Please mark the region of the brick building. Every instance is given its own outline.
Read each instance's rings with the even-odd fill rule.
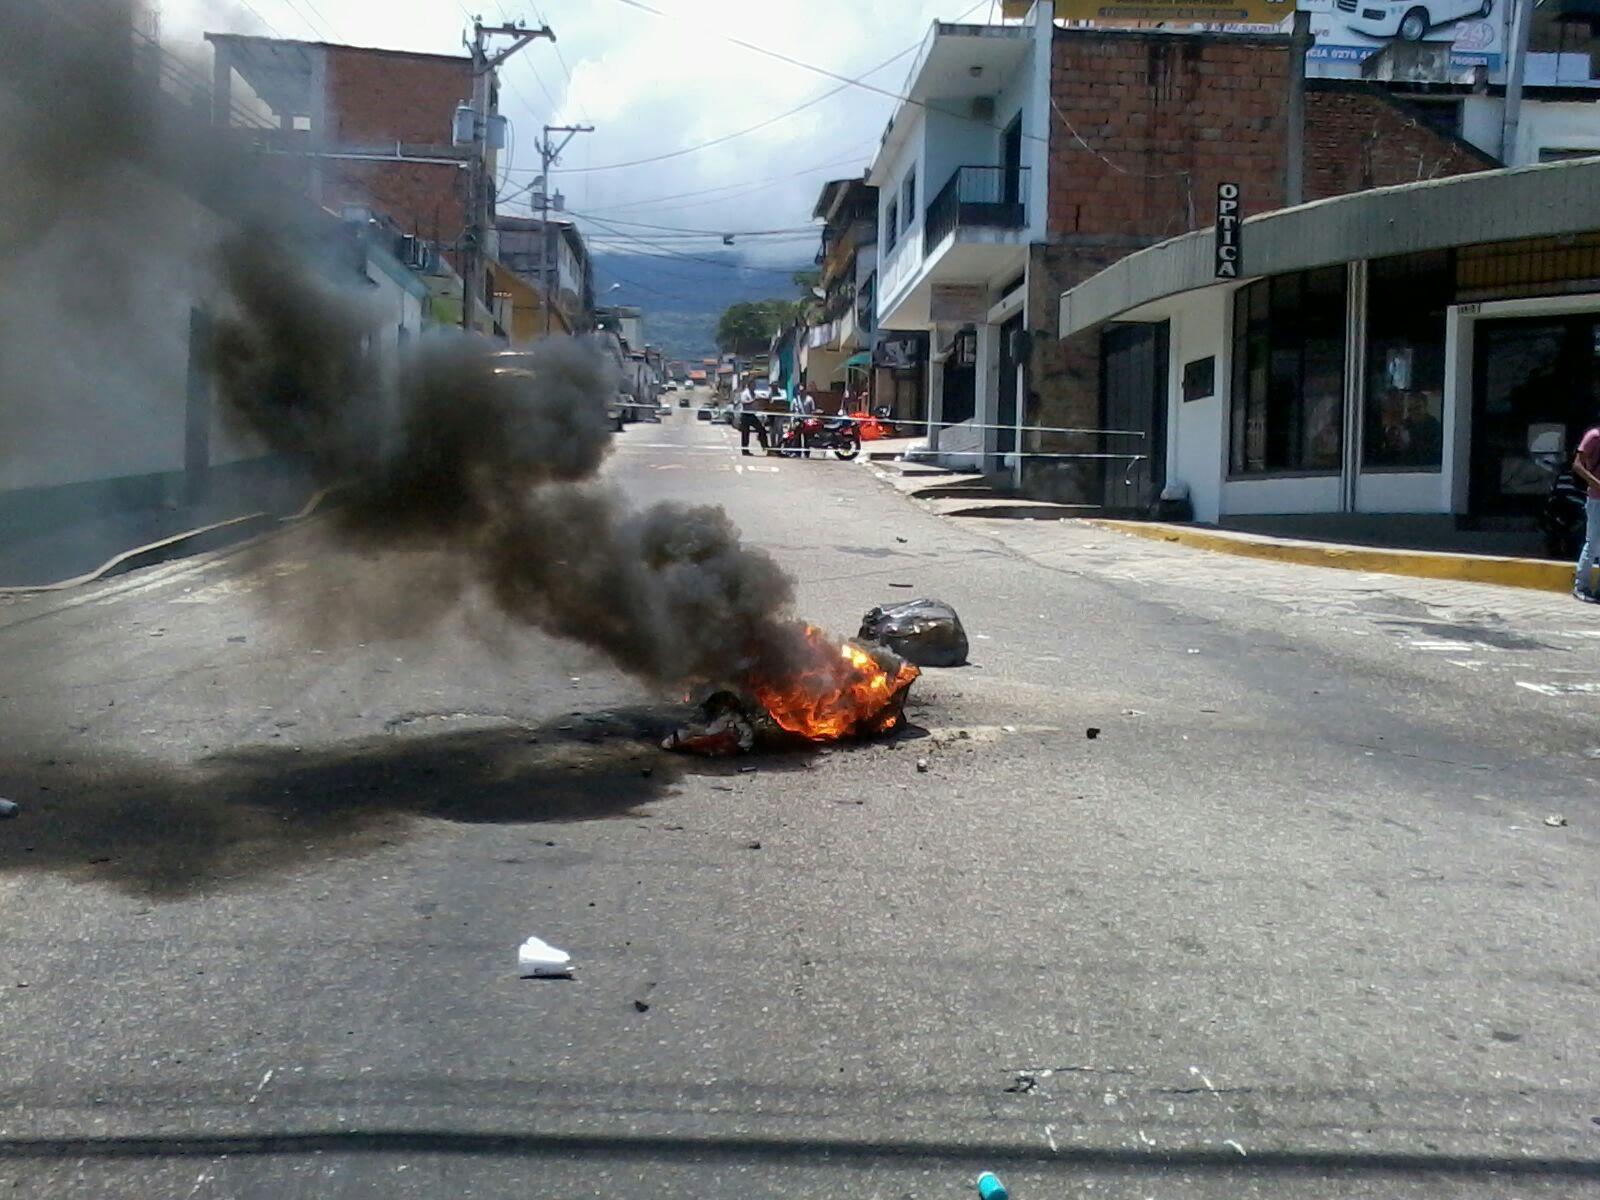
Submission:
[[[1145,436],[1028,433],[1021,444],[1038,456],[1012,465],[1011,476],[1033,495],[1118,508],[1142,507],[1161,468],[1160,454],[1134,455],[1162,440],[1162,408],[1143,393],[1155,384],[1147,363],[1165,350],[1130,330],[1103,343],[1099,333],[1058,340],[1052,328],[1058,296],[1131,252],[1214,222],[1217,184],[1238,183],[1247,215],[1282,207],[1286,174],[1289,47],[1286,36],[1057,29],[1054,35],[1048,238],[1031,249],[1028,311],[1038,317],[1027,372],[1027,425],[1141,431]],[[1306,89],[1304,197],[1308,202],[1358,190],[1479,171],[1498,165],[1492,157],[1429,123],[1425,114],[1372,83],[1312,79]],[[1102,386],[1102,369],[1109,361],[1116,371],[1114,386]],[[1043,457],[1127,453],[1128,459]]]
[[[880,342],[919,331],[927,338],[926,403],[931,452],[952,465],[969,465],[1038,494],[1124,508],[1149,486],[1130,447],[1158,440],[1156,405],[1130,385],[1108,396],[1101,386],[1102,342],[1055,337],[1059,295],[1130,253],[1212,223],[1218,183],[1239,184],[1247,215],[1282,207],[1285,194],[1290,47],[1287,35],[1062,27],[1049,0],[1035,0],[1017,25],[934,24],[912,70],[906,101],[892,119],[867,181],[878,189],[880,266],[874,285]],[[1306,92],[1306,198],[1359,189],[1484,169],[1495,162],[1374,84],[1356,81],[1311,81]],[[1119,378],[1138,378],[1137,360],[1155,347],[1119,347]],[[1028,427],[1135,430],[1143,438],[1053,434]],[[1127,451],[1130,457],[1112,470],[1102,456]]]
[[[468,148],[452,146],[452,119],[457,105],[473,95],[470,58],[246,36],[207,34],[214,48],[214,111],[220,120],[239,125],[241,110],[248,111],[249,95],[234,83],[242,80],[278,128],[252,133],[265,152],[284,155],[284,171],[301,182],[316,204],[336,211],[346,206],[364,206],[383,213],[408,233],[446,246],[457,240],[468,221]]]

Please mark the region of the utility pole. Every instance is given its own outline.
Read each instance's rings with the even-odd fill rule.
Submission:
[[[542,183],[538,193],[540,218],[538,271],[539,285],[542,291],[544,314],[544,331],[547,336],[551,333],[552,317],[551,311],[553,292],[549,276],[553,274],[559,280],[559,254],[553,263],[548,262],[549,230],[548,221],[550,194],[550,171],[560,154],[576,134],[593,132],[593,126],[586,125],[557,127],[546,125],[539,145]],[[559,145],[553,144],[551,134],[565,134]]]
[[[484,248],[488,236],[489,216],[489,182],[487,164],[490,95],[492,74],[509,58],[539,37],[555,42],[555,35],[547,24],[535,30],[521,25],[486,26],[476,17],[473,22],[473,38],[468,44],[471,53],[473,92],[471,103],[473,114],[473,132],[469,179],[469,201],[470,215],[463,258],[462,328],[470,333],[475,327],[474,312],[482,294],[485,266]],[[496,35],[514,39],[510,45],[491,53],[487,41]]]
[[[1512,41],[1505,94],[1499,159],[1507,166],[1512,165],[1515,158],[1524,84],[1525,70],[1532,20],[1533,0],[1512,0],[1513,23],[1509,33]]]
[[[1297,6],[1292,19],[1288,88],[1286,111],[1287,134],[1283,206],[1290,207],[1302,204],[1304,197],[1305,95],[1307,54],[1313,41],[1310,31],[1310,13]]]

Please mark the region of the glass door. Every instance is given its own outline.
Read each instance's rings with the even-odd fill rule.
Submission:
[[[1480,321],[1476,327],[1469,508],[1474,517],[1530,516],[1536,513],[1551,485],[1554,472],[1570,460],[1581,432],[1600,418],[1597,365],[1600,348],[1600,314],[1590,313],[1547,317]]]

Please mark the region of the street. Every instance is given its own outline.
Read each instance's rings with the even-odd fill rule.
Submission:
[[[0,1179],[16,1195],[232,1197],[957,1197],[990,1169],[1019,1197],[1579,1196],[1600,1182],[1600,892],[1599,612],[1564,597],[1227,559],[1069,523],[943,516],[862,464],[740,457],[734,430],[695,421],[692,408],[620,433],[607,475],[634,499],[716,503],[797,578],[800,616],[849,634],[869,607],[927,595],[953,603],[973,637],[970,666],[926,672],[912,689],[906,732],[879,742],[718,763],[665,754],[655,744],[685,711],[578,647],[505,624],[443,580],[425,593],[395,583],[386,558],[327,552],[314,519],[252,544],[0,607],[0,792],[22,806],[0,829]],[[574,980],[519,980],[515,948],[533,934],[573,953]]]

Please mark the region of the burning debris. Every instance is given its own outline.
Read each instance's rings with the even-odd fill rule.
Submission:
[[[800,652],[791,648],[784,658],[794,668],[769,674],[753,670],[738,690],[716,690],[701,705],[703,719],[677,730],[662,741],[662,748],[716,758],[749,752],[761,745],[776,747],[876,736],[894,731],[903,721],[903,708],[910,685],[920,674],[918,667],[880,649],[870,649],[852,642],[836,642],[814,626],[803,626],[799,634]]]
[[[661,742],[661,748],[708,757],[729,757],[754,750],[756,742],[756,727],[747,707],[735,693],[719,690],[701,704],[704,719],[676,730]]]

